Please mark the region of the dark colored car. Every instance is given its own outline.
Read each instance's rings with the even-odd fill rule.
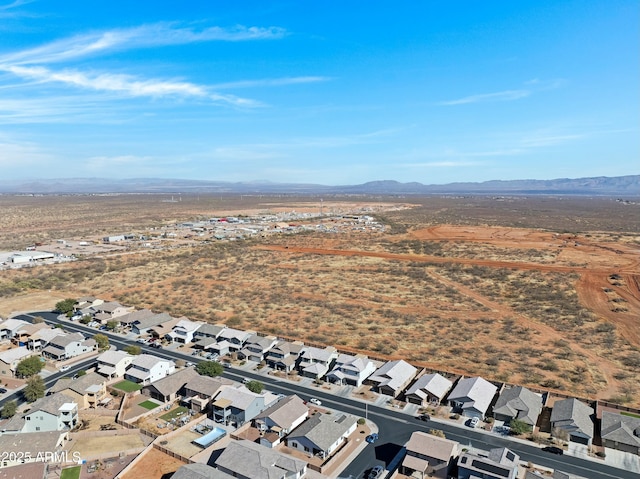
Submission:
[[[376,433],[372,433],[366,437],[366,442],[372,444],[376,442],[379,438],[379,435]]]
[[[420,414],[422,415],[418,416],[418,419],[424,421],[430,421],[431,419],[430,415],[426,414]]]
[[[563,449],[555,446],[548,446],[541,449],[543,450],[543,451],[559,455],[563,455]]]

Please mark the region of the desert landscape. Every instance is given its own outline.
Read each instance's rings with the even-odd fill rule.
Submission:
[[[363,352],[378,358],[405,358],[424,367],[558,391],[582,397],[605,399],[631,406],[639,406],[640,359],[640,208],[605,198],[525,197],[367,197],[359,198],[324,198],[324,224],[331,224],[332,217],[365,208],[387,227],[384,231],[307,232],[236,241],[209,242],[154,251],[132,251],[88,256],[76,262],[1,272],[0,315],[52,305],[61,298],[94,295],[133,306],[281,336],[316,344],[330,344],[346,351]],[[320,211],[319,197],[240,197],[186,196],[170,204],[153,195],[75,196],[43,197],[0,196],[5,226],[0,236],[3,249],[23,248],[26,243],[64,238],[79,239],[151,228],[176,222],[227,215],[246,215],[279,211]]]

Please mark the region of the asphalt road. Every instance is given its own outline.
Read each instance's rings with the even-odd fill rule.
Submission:
[[[226,368],[222,376],[239,381],[245,378],[258,380],[267,385],[270,391],[287,395],[296,394],[306,401],[313,397],[321,400],[323,405],[363,417],[366,416],[378,425],[380,439],[374,444],[370,445],[342,471],[341,477],[356,478],[366,477],[366,472],[378,463],[387,467],[395,455],[408,440],[413,431],[420,430],[438,429],[443,431],[448,439],[458,441],[462,447],[472,447],[487,450],[498,447],[507,447],[519,455],[522,460],[592,479],[638,479],[638,475],[633,472],[609,466],[603,463],[586,460],[569,455],[557,456],[544,452],[538,447],[513,441],[501,436],[483,433],[469,428],[461,428],[445,422],[425,422],[399,411],[372,405],[367,406],[362,402],[329,394],[319,389],[310,388],[234,368]],[[199,363],[202,359],[179,352],[165,349],[157,349],[142,345],[105,331],[100,331],[108,336],[111,344],[121,349],[132,344],[138,345],[145,352],[173,360],[178,359]],[[41,316],[49,323],[61,323],[68,330],[81,332],[90,337],[96,334],[96,330],[81,324],[58,320],[56,314],[51,312],[36,312],[29,316],[17,316],[18,319],[30,320],[30,316]],[[60,377],[67,376],[80,369],[85,369],[90,361],[86,361],[64,373],[56,373],[46,380],[52,384]]]

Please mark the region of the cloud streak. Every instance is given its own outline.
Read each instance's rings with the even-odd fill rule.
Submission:
[[[286,30],[279,27],[247,27],[240,25],[230,28],[225,28],[216,26],[197,30],[193,28],[176,28],[172,23],[159,23],[126,29],[118,29],[81,35],[57,41],[38,47],[18,52],[0,57],[0,63],[23,64],[44,64],[64,62],[85,57],[117,51],[163,46],[178,45],[200,42],[215,41],[237,42],[241,41],[278,39],[286,36]]]
[[[473,95],[449,101],[440,102],[440,105],[449,106],[468,104],[484,102],[507,101],[513,101],[530,96],[532,92],[529,90],[519,89],[517,90],[508,90],[491,93]]]

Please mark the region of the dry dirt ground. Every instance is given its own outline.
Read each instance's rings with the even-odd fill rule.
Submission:
[[[121,477],[124,479],[157,478],[168,477],[168,474],[173,473],[185,463],[162,452],[152,447],[134,467]]]
[[[31,292],[56,298],[91,294],[137,306],[263,332],[319,344],[331,344],[348,351],[361,351],[380,358],[406,358],[425,367],[556,390],[586,397],[611,399],[631,405],[640,405],[640,230],[640,213],[609,200],[575,201],[571,199],[509,200],[435,198],[422,200],[423,206],[380,213],[391,228],[389,233],[302,234],[231,243],[219,243],[169,251],[90,259],[77,263],[6,272],[0,280],[0,307],[9,299],[11,310],[31,309],[20,304]],[[276,207],[252,204],[252,211],[266,211]],[[115,211],[126,210],[124,198],[116,200]],[[198,209],[195,201],[180,214]],[[303,202],[291,203],[297,209],[304,207]],[[537,223],[544,229],[525,227]],[[346,210],[348,202],[336,202]],[[279,202],[278,208],[294,208]],[[207,215],[220,216],[217,209]]]

